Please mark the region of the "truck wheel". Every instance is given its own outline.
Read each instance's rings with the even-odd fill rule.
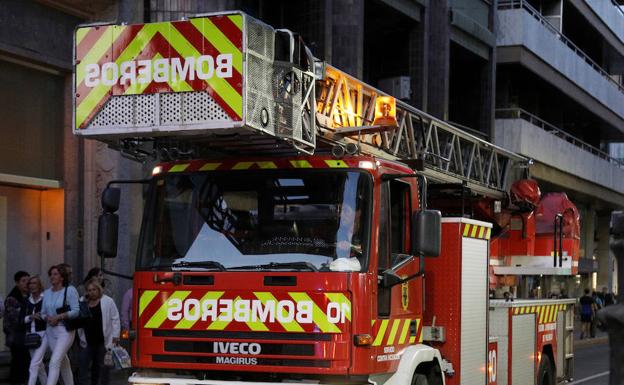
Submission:
[[[411,383],[411,385],[429,385],[429,383],[426,376],[423,374],[421,374],[415,373]]]
[[[538,385],[556,385],[555,374],[552,366],[551,361],[549,356],[544,354],[542,357],[539,369],[539,374],[538,378],[539,380]]]

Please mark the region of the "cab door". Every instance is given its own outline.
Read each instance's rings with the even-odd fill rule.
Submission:
[[[377,317],[373,322],[373,329],[374,337],[373,348],[377,356],[377,363],[381,369],[392,369],[397,367],[400,357],[400,353],[405,346],[419,341],[421,299],[420,295],[422,282],[421,278],[417,278],[391,287],[385,287],[382,279],[378,279],[377,310]],[[416,274],[419,268],[419,260],[410,255],[410,235],[412,211],[417,204],[417,196],[412,177],[409,181],[395,179],[382,182],[381,186],[380,203],[378,257],[378,274],[380,278],[385,270],[393,268],[402,278]]]

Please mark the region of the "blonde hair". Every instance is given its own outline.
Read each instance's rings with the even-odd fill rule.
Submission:
[[[94,287],[98,290],[98,298],[101,298],[103,295],[103,289],[99,282],[98,278],[96,277],[93,278],[86,282],[85,287],[85,291],[87,292],[86,296],[88,296],[88,291],[89,287],[93,286]]]
[[[35,275],[30,277],[28,282],[30,285],[30,281],[35,280],[38,282],[38,287],[40,292],[42,292],[44,288],[43,287],[42,281],[39,275]]]

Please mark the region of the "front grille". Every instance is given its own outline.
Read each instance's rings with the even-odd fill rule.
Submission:
[[[204,353],[229,354],[219,350],[219,344],[221,344],[221,349],[225,349],[226,344],[232,344],[230,343],[198,341],[165,341],[164,348],[165,352],[181,352]],[[314,356],[314,345],[310,344],[282,344],[258,343],[260,350],[258,354],[267,355],[279,355],[302,356]]]
[[[238,339],[265,340],[286,340],[309,341],[331,341],[331,335],[318,333],[284,333],[262,332],[239,332],[217,331],[189,330],[171,330],[156,329],[152,330],[152,337],[168,337],[191,338],[226,339]]]
[[[282,366],[297,367],[319,367],[326,368],[330,367],[330,362],[325,360],[304,360],[263,358],[249,357],[194,356],[182,355],[152,355],[152,361],[157,362],[184,363],[211,364],[248,365]]]

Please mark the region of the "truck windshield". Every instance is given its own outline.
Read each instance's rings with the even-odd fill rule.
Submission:
[[[144,218],[141,245],[137,264],[139,269],[239,271],[250,270],[309,271],[360,271],[367,266],[372,188],[371,176],[363,172],[340,170],[256,170],[200,173],[171,173],[155,178]]]

